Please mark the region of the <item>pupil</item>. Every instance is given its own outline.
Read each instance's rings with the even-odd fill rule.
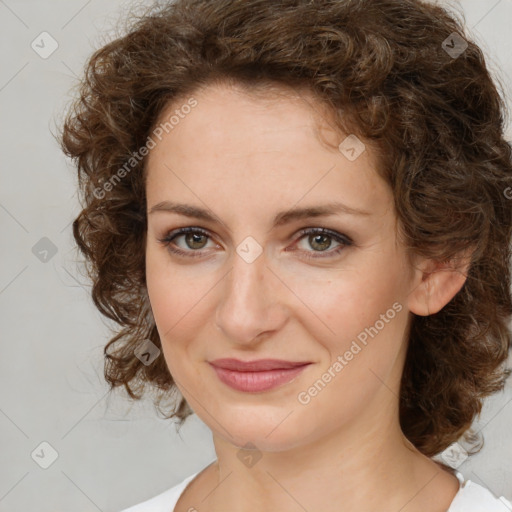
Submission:
[[[325,239],[323,240],[327,240],[330,238],[329,235],[323,235],[319,234],[321,235],[313,235],[313,241],[314,243],[312,245],[316,244],[318,239],[320,240]],[[319,248],[321,249],[319,250],[324,250],[328,248],[330,245],[330,243],[329,242],[322,244],[320,241],[320,246],[324,246]]]
[[[204,246],[204,242],[203,245],[201,247],[197,247],[193,245],[196,243],[200,243],[197,239],[205,238],[205,236],[201,234],[197,234],[191,233],[193,234],[188,234],[187,239],[187,243],[190,247],[191,244],[193,248],[200,248]],[[189,243],[190,241],[190,245]]]

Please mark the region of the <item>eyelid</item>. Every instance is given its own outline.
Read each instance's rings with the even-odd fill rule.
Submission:
[[[309,226],[295,231],[292,237],[299,239],[304,235],[315,234],[315,233],[326,234],[335,238],[341,238],[344,242],[352,244],[355,242],[347,235],[336,231],[332,229],[318,226]],[[190,232],[198,232],[212,239],[216,238],[216,235],[212,235],[212,232],[208,229],[197,226],[185,226],[185,227],[173,229],[165,232],[163,239],[173,238],[176,234],[176,236]],[[158,241],[163,241],[162,239]]]
[[[318,234],[328,236],[341,245],[333,250],[319,251],[304,251],[294,248],[284,250],[290,252],[296,251],[305,253],[305,259],[326,259],[338,255],[348,247],[355,245],[352,239],[347,235],[328,228],[317,226],[309,226],[296,231],[293,236],[294,240],[291,247],[295,247],[304,237]],[[170,248],[174,239],[189,233],[198,233],[203,235],[215,243],[214,238],[209,230],[196,226],[188,226],[168,231],[163,238],[158,238],[158,241],[164,245],[169,251],[185,258],[190,257],[203,257],[203,251],[208,251],[208,249],[186,250],[174,247]],[[313,255],[318,253],[318,257]],[[325,252],[326,256],[322,256]],[[205,258],[209,257],[206,254]]]
[[[172,230],[166,232],[163,237],[158,239],[160,242],[169,244],[176,238],[183,236],[189,233],[200,234],[206,236],[209,240],[213,241],[215,237],[211,233],[209,230],[195,226],[187,226],[185,227],[179,228]],[[192,252],[199,252],[200,250],[195,251],[189,251]],[[213,242],[219,245],[221,245],[216,242]]]
[[[303,228],[296,232],[297,239],[301,239],[303,235],[320,234],[324,234],[336,239],[338,239],[342,241],[348,245],[354,244],[353,240],[347,235],[328,228],[320,227],[306,227],[308,228]]]

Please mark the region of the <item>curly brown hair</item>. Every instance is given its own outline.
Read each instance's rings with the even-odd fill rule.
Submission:
[[[123,385],[132,399],[140,399],[147,384],[160,401],[178,391],[161,353],[151,365],[144,365],[134,353],[141,340],[149,339],[158,347],[162,347],[148,300],[145,277],[146,198],[144,150],[163,110],[171,103],[217,81],[231,80],[251,90],[272,85],[310,91],[318,103],[330,109],[341,132],[354,134],[378,149],[379,173],[393,190],[400,237],[408,252],[444,262],[471,248],[471,263],[464,286],[442,310],[429,316],[411,316],[409,344],[401,385],[399,422],[406,437],[426,456],[436,455],[462,436],[469,438],[469,429],[486,396],[502,389],[511,371],[504,366],[512,342],[508,324],[512,309],[510,266],[512,230],[512,204],[506,192],[512,184],[512,146],[503,138],[505,103],[488,70],[481,50],[464,32],[465,21],[440,6],[416,0],[176,0],[135,16],[128,32],[96,50],[87,62],[79,93],[65,119],[60,140],[63,151],[76,162],[82,210],[72,225],[75,240],[86,260],[93,301],[101,313],[121,326],[105,347],[105,377],[111,389]],[[178,417],[180,425],[192,411],[182,396],[168,417]]]

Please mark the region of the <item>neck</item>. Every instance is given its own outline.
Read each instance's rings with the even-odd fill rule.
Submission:
[[[242,450],[215,433],[213,438],[218,461],[214,464],[214,491],[210,494],[207,510],[236,510],[240,512],[252,512],[264,510],[278,510],[285,512],[309,511],[313,510],[355,512],[366,510],[398,510],[405,512],[446,511],[458,489],[457,479],[414,448],[401,431],[398,418],[398,399],[383,386],[382,396],[375,396],[377,407],[368,407],[356,423],[343,425],[340,429],[317,437],[294,448],[281,451]],[[253,459],[242,459],[241,455],[253,455]],[[388,403],[384,408],[382,401],[387,399]]]

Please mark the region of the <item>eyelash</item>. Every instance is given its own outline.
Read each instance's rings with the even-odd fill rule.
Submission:
[[[299,231],[299,238],[297,238],[296,243],[306,236],[314,234],[319,235],[326,235],[342,245],[331,251],[311,251],[319,253],[326,253],[330,256],[313,256],[310,254],[304,257],[311,259],[325,258],[340,254],[345,248],[353,245],[353,241],[345,235],[323,228],[306,228]],[[171,245],[174,239],[185,234],[192,233],[200,234],[205,236],[211,238],[208,232],[198,227],[186,227],[170,232],[163,238],[157,240],[167,248],[169,252],[173,253],[186,258],[203,257],[202,250],[196,250],[184,251]],[[306,251],[308,254],[310,251]]]

